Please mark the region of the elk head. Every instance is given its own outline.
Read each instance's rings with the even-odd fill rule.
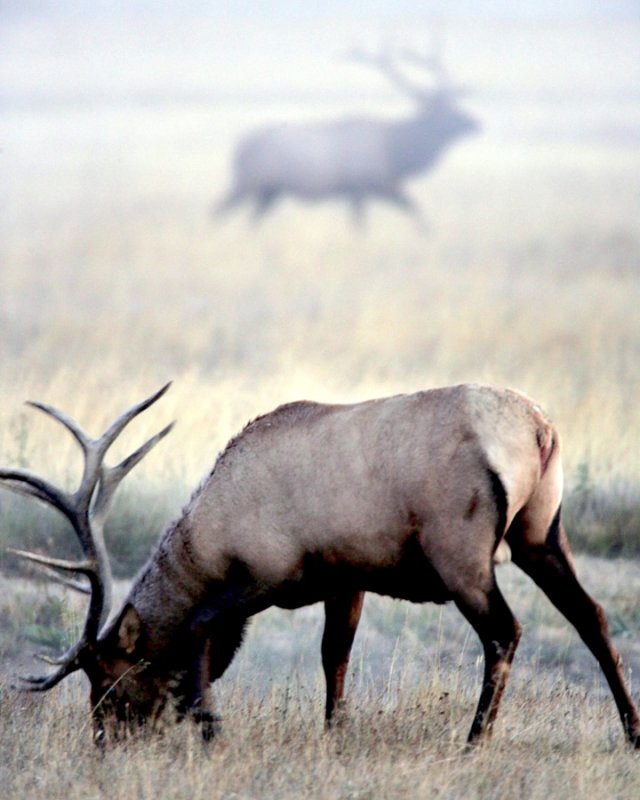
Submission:
[[[144,635],[138,615],[132,606],[126,606],[107,630],[103,631],[111,607],[112,593],[112,573],[104,539],[104,527],[117,488],[123,479],[172,428],[171,423],[116,466],[108,467],[104,464],[105,455],[124,428],[139,414],[158,400],[170,388],[169,383],[152,396],[130,408],[117,418],[98,439],[92,439],[70,418],[53,407],[38,403],[28,404],[57,420],[69,431],[82,450],[84,467],[79,487],[75,492],[64,491],[25,469],[0,469],[0,485],[15,492],[31,496],[59,511],[70,523],[80,542],[83,558],[77,561],[70,561],[18,550],[11,550],[17,555],[44,568],[50,576],[89,595],[88,609],[80,640],[59,657],[39,656],[47,663],[57,667],[53,673],[43,676],[21,678],[27,690],[42,692],[50,689],[71,673],[83,669],[91,683],[91,702],[95,738],[98,743],[104,740],[110,727],[117,735],[118,723],[137,724],[156,717],[162,709],[169,677],[150,676],[140,655]]]
[[[352,60],[373,67],[386,77],[389,83],[412,101],[416,109],[415,115],[407,123],[398,125],[395,131],[410,130],[415,133],[415,141],[403,141],[404,145],[418,150],[426,148],[433,149],[440,138],[443,143],[477,132],[480,126],[477,120],[459,105],[459,101],[467,92],[465,88],[453,82],[440,54],[436,50],[423,54],[407,48],[396,56],[384,49],[376,53],[355,48],[351,53]],[[417,81],[406,70],[407,66],[416,72]]]

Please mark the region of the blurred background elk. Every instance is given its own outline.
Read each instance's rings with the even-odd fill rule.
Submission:
[[[230,191],[218,207],[218,214],[228,211],[246,200],[254,203],[254,218],[262,217],[280,199],[288,195],[304,201],[344,199],[351,205],[355,221],[361,221],[366,203],[375,199],[385,201],[419,217],[419,212],[403,185],[408,179],[429,171],[455,141],[478,130],[480,124],[457,103],[463,90],[451,83],[441,58],[437,55],[421,55],[405,50],[399,58],[387,51],[373,54],[358,49],[351,52],[351,59],[376,68],[401,92],[411,100],[414,111],[400,118],[364,115],[303,123],[279,123],[262,127],[245,137],[237,147],[234,160],[234,182]]]

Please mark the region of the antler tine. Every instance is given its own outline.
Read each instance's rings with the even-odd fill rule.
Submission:
[[[111,502],[117,488],[126,475],[146,456],[149,451],[171,431],[175,423],[172,422],[159,432],[148,440],[132,454],[117,465],[111,468],[103,467],[98,492],[93,509],[93,518],[97,520],[104,520],[110,508]]]
[[[102,462],[107,451],[118,436],[130,421],[160,398],[172,384],[169,382],[151,396],[127,410],[116,419],[98,439],[92,440],[86,437],[83,446],[85,457],[85,462],[83,474],[79,487],[74,497],[74,504],[84,513],[88,513],[96,486],[101,479],[104,470]]]
[[[0,482],[5,488],[16,493],[31,496],[54,507],[71,520],[73,512],[70,496],[66,493],[58,489],[48,482],[28,470],[22,469],[0,469]]]
[[[95,571],[95,566],[93,562],[89,560],[81,561],[71,561],[55,558],[13,548],[7,548],[7,551],[13,553],[19,557],[45,567],[58,570],[72,572],[77,572],[88,575]]]
[[[417,67],[421,67],[432,74],[441,86],[448,87],[450,83],[450,76],[439,50],[432,50],[423,55],[410,48],[405,48],[402,53],[404,59]]]
[[[55,581],[66,587],[86,595],[90,594],[90,585],[81,581],[57,573],[54,568],[46,564],[36,564],[41,573],[45,575],[50,579]]]
[[[43,654],[35,654],[35,658],[51,666],[58,666],[64,663],[64,655],[59,657],[53,657]]]
[[[25,684],[22,688],[28,691],[39,692],[47,691],[55,686],[65,677],[81,668],[80,654],[86,645],[86,641],[82,639],[78,643],[58,659],[42,659],[53,664],[59,664],[59,668],[54,672],[48,675],[42,676],[21,676],[20,680]]]
[[[43,412],[62,424],[72,435],[85,453],[87,452],[91,439],[72,418],[54,407],[47,404],[33,401],[27,401],[27,405]]]
[[[20,676],[20,680],[24,684],[21,688],[26,691],[39,692],[43,692],[54,687],[65,677],[80,668],[79,665],[71,668],[64,664],[60,669],[48,676]]]
[[[424,91],[416,86],[402,72],[394,62],[393,51],[387,46],[374,53],[358,48],[353,48],[349,54],[352,59],[361,63],[376,66],[391,83],[414,99],[419,100],[423,99]]]
[[[123,413],[116,419],[96,442],[98,452],[103,455],[123,430],[135,417],[148,408],[164,395],[171,386],[171,382],[167,382],[162,388],[146,399],[136,404]]]

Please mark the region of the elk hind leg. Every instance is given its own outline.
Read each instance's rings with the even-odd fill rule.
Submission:
[[[364,591],[346,594],[342,594],[325,601],[325,624],[321,647],[323,667],[326,681],[326,694],[325,717],[327,725],[331,725],[333,716],[342,701],[351,648],[360,618],[364,599]]]
[[[483,683],[477,708],[468,738],[468,745],[477,745],[490,738],[502,696],[509,676],[510,668],[521,633],[521,628],[503,597],[491,571],[491,585],[487,591],[456,593],[455,600],[457,606],[476,631],[483,645],[485,661]]]
[[[632,745],[640,749],[640,717],[625,682],[620,657],[609,636],[607,621],[603,609],[589,595],[580,584],[573,566],[570,547],[560,519],[559,509],[549,529],[545,543],[532,545],[527,543],[524,536],[518,536],[516,530],[510,540],[513,561],[538,585],[556,607],[576,629],[599,663],[610,687],[620,715],[625,732]]]

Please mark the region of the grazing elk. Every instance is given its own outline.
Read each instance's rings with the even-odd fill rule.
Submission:
[[[84,574],[90,581],[89,609],[80,641],[55,662],[59,668],[49,676],[25,678],[33,690],[48,690],[74,670],[83,669],[89,678],[96,740],[101,741],[140,723],[156,721],[168,699],[174,698],[180,716],[190,715],[202,722],[205,737],[214,731],[208,684],[223,673],[241,641],[247,618],[273,605],[291,609],[323,600],[326,618],[321,650],[327,685],[326,718],[328,722],[342,697],[349,656],[366,590],[416,602],[455,602],[477,633],[484,647],[485,671],[478,705],[468,740],[477,744],[490,735],[521,631],[495,581],[494,562],[508,552],[576,628],[604,670],[629,741],[640,748],[640,719],[625,683],[618,654],[610,641],[603,611],[584,591],[576,576],[560,515],[562,475],[559,434],[535,404],[517,392],[473,385],[462,385],[348,405],[293,402],[254,420],[228,444],[178,520],[168,528],[154,553],[139,573],[120,612],[108,623],[110,571],[101,530],[118,483],[170,429],[164,429],[116,467],[104,466],[105,453],[125,426],[163,394],[167,387],[120,416],[98,440],[91,440],[72,419],[48,406],[33,404],[65,425],[84,451],[85,467],[78,491],[65,493],[27,470],[0,470],[3,486],[31,495],[63,512],[77,533],[85,558],[75,563],[19,551],[22,556],[54,570]]]
[[[281,197],[288,195],[304,200],[343,198],[351,204],[356,220],[360,219],[366,201],[372,199],[384,200],[417,215],[417,209],[402,187],[403,182],[432,168],[444,152],[455,140],[476,130],[478,123],[457,104],[460,90],[451,85],[439,60],[409,55],[421,68],[433,72],[437,82],[431,89],[416,84],[404,75],[389,55],[370,56],[356,51],[355,58],[374,64],[415,103],[414,112],[404,118],[395,119],[367,116],[348,117],[325,122],[287,123],[260,128],[239,143],[234,159],[234,186],[218,207],[218,213],[230,210],[245,200],[253,200],[256,218],[262,216]]]

